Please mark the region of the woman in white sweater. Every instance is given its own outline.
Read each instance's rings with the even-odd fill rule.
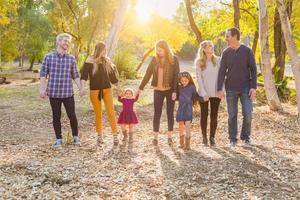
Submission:
[[[212,41],[205,41],[201,42],[195,61],[199,95],[204,98],[204,102],[200,102],[201,112],[201,129],[203,137],[203,144],[207,146],[208,144],[207,133],[207,129],[208,107],[210,103],[210,137],[209,139],[211,147],[215,145],[215,134],[217,126],[218,111],[221,99],[217,97],[217,81],[220,64],[220,58],[214,54],[214,45]]]

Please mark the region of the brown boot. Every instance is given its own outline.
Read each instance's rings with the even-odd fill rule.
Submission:
[[[171,146],[173,145],[173,139],[172,138],[168,138],[168,145]]]
[[[185,142],[184,141],[185,137],[186,136],[182,135],[180,137],[179,145],[180,143],[179,148],[184,148],[184,144]]]
[[[122,141],[125,142],[127,141],[128,135],[127,130],[126,130],[121,133],[123,133],[123,137]]]
[[[129,143],[133,143],[133,132],[129,132]]]
[[[184,149],[186,150],[190,150],[191,149],[190,146],[190,137],[185,137],[185,145]]]

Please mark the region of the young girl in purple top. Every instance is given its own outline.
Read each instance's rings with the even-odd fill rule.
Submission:
[[[139,94],[136,94],[134,97],[134,93],[132,89],[128,88],[126,88],[124,92],[120,91],[119,90],[118,101],[121,102],[123,104],[123,108],[122,111],[119,116],[118,123],[119,124],[121,125],[121,129],[124,137],[123,136],[123,141],[126,142],[129,134],[129,143],[132,143],[133,141],[133,129],[134,125],[138,123],[138,120],[133,108],[135,102],[138,100]],[[127,131],[126,126],[128,126],[128,134]]]

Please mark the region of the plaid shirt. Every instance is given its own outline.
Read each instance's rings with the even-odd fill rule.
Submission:
[[[57,51],[53,51],[55,52],[50,53],[45,57],[41,67],[40,73],[40,77],[44,77],[48,78],[47,93],[50,98],[67,98],[73,96],[73,90],[72,79],[76,79],[80,77],[78,72],[75,57],[69,54],[60,55]]]

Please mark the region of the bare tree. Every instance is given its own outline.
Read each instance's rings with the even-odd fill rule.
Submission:
[[[268,102],[268,104],[271,110],[276,110],[274,111],[282,110],[281,104],[279,99],[275,85],[273,81],[272,75],[272,71],[270,59],[270,54],[268,38],[268,16],[267,9],[266,0],[258,0],[259,12],[259,36],[261,48],[260,47],[261,66],[261,70],[263,75],[264,81],[264,86]]]
[[[281,23],[281,25],[286,44],[287,50],[288,53],[292,61],[292,70],[294,75],[297,97],[297,101],[298,115],[299,117],[300,111],[300,57],[297,50],[294,38],[293,37],[290,21],[288,17],[288,13],[286,12],[286,8],[285,4],[283,0],[276,0],[276,4],[279,12]]]

